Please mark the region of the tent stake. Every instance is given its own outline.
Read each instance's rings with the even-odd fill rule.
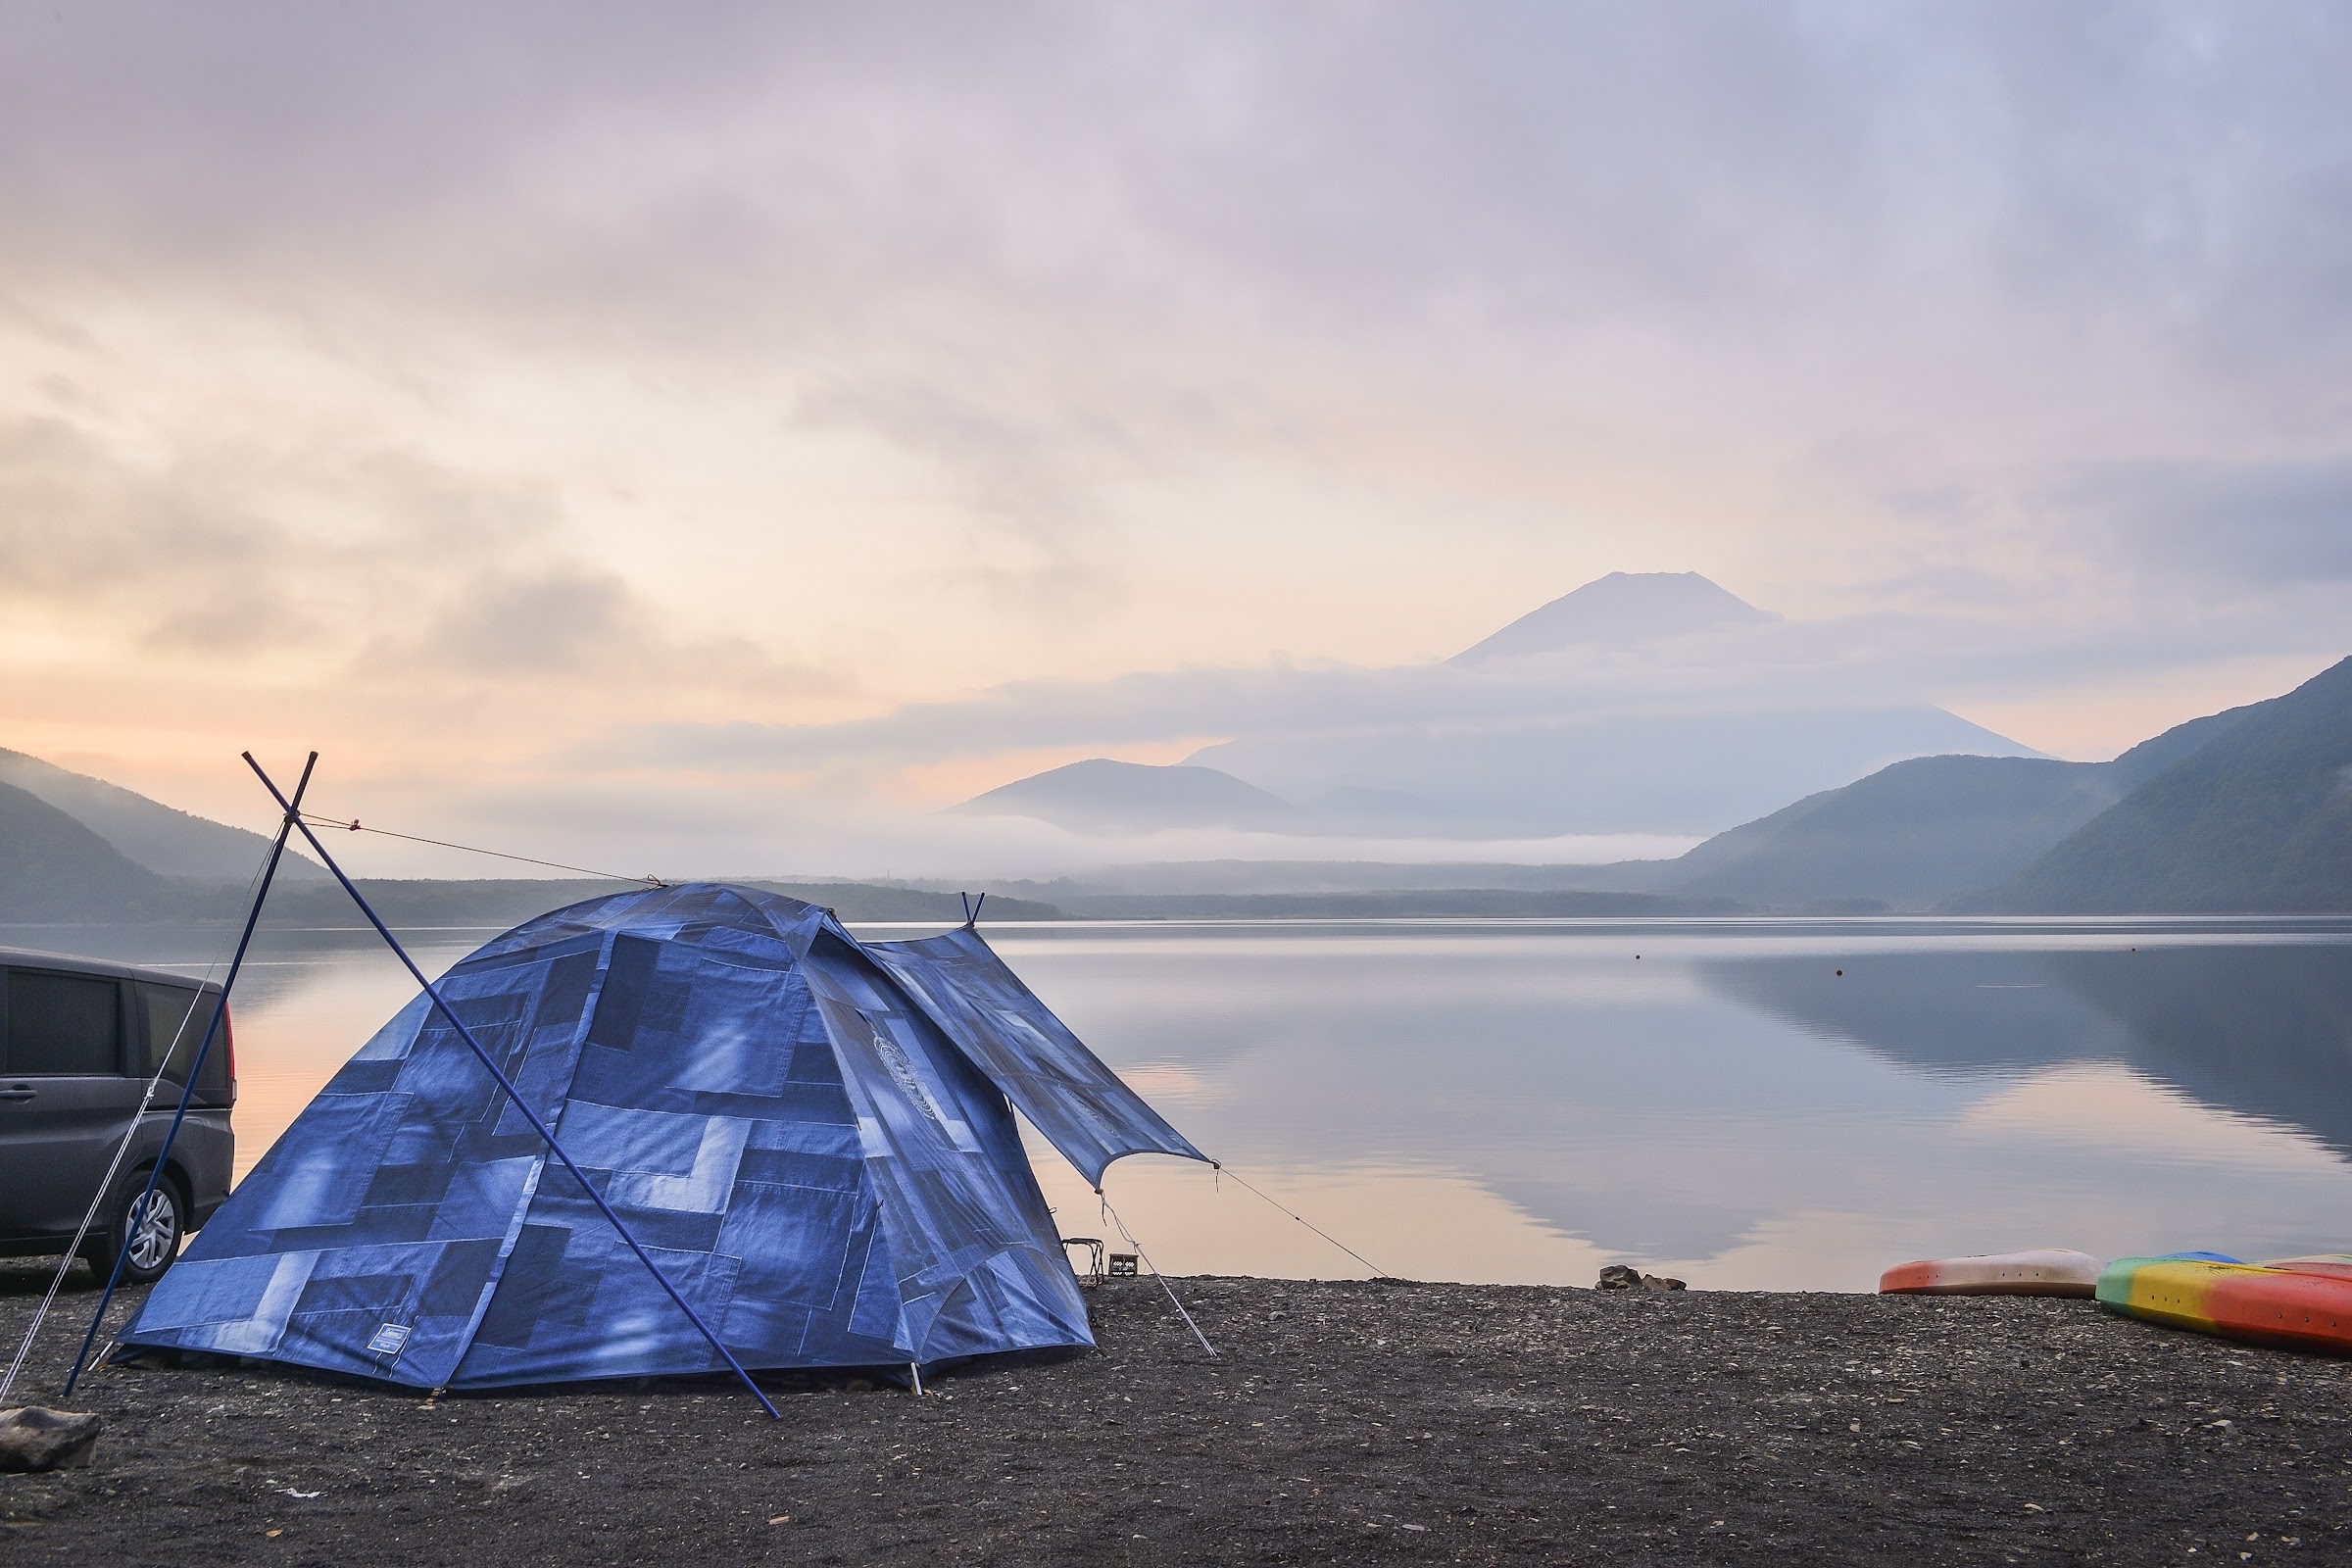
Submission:
[[[924,1391],[920,1380],[919,1363],[909,1362],[909,1369],[912,1382],[912,1390],[915,1396],[920,1397],[924,1396]]]
[[[559,1143],[553,1133],[420,969],[271,779],[248,752],[244,759],[287,813],[287,821],[301,832],[320,859],[422,989],[440,1014],[454,1028],[507,1096],[660,1285],[739,1378],[771,1418],[781,1420],[781,1413],[641,1245],[615,1211]]]
[[[288,837],[298,818],[300,805],[319,754],[311,752],[290,802],[271,787],[285,812],[268,858],[216,1007],[191,1061],[175,1110],[142,1194],[130,1212],[137,1214],[150,1202],[185,1118],[211,1046],[226,1016],[228,998],[240,971]],[[127,1243],[117,1256],[89,1327],[62,1392],[70,1397],[82,1372],[129,1252]],[[252,763],[250,752],[243,757]]]
[[[1111,1205],[1102,1188],[1098,1185],[1094,1190],[1101,1203],[1103,1214],[1109,1218],[1145,1265],[1151,1267],[1178,1314],[1209,1356],[1215,1359],[1218,1353],[1173,1291],[1166,1278],[1152,1261]]]

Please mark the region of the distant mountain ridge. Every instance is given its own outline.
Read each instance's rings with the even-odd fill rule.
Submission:
[[[160,877],[244,884],[258,869],[270,842],[264,836],[173,808],[115,784],[69,770],[23,753],[0,748],[0,781],[34,796],[82,824],[129,859]],[[293,884],[328,882],[324,869],[290,849],[277,873]]]
[[[1760,707],[1703,711],[1612,712],[1560,721],[1392,725],[1293,736],[1255,735],[1204,748],[1184,764],[1214,767],[1291,801],[1315,803],[1348,792],[1374,792],[1414,805],[1365,822],[1382,836],[1521,839],[1593,833],[1706,834],[1905,758],[1936,754],[2030,755],[2027,748],[1939,709],[1920,705],[1896,708]]]
[[[2053,913],[2352,911],[2352,659],[2342,660],[2287,694],[2180,724],[2102,764],[2033,758],[1938,754],[1900,760],[1713,836],[1678,859],[1592,866],[1400,866],[1394,886],[1373,886],[1379,866],[1290,866],[1283,889],[1253,887],[1242,862],[1214,869],[1215,885],[1187,891],[1165,867],[1148,888],[1068,889],[1068,906],[1089,913],[1624,913],[1919,910]],[[0,922],[227,917],[267,841],[17,754],[0,752],[0,764],[90,813],[163,863],[235,874],[162,875],[86,820],[32,790],[0,781]],[[1371,789],[1341,791],[1301,806],[1206,766],[1160,767],[1094,759],[991,791],[963,808],[1039,814],[1048,806],[1115,832],[1139,822],[1268,826],[1295,833],[1415,805]],[[414,917],[525,916],[577,892],[564,883],[418,882],[368,884]],[[842,883],[790,891],[868,911],[861,918],[941,918],[955,913],[948,894],[929,888]],[[324,913],[341,896],[310,862],[289,861],[286,906]],[[1052,913],[1054,905],[1003,903],[1006,916]],[[1060,892],[1034,883],[1009,893]]]
[[[2346,660],[2286,695],[2187,721],[2102,763],[1964,756],[1913,758],[1715,836],[1675,860],[1596,868],[1593,884],[1736,900],[1750,906],[1795,911],[2243,912],[2352,909],[2352,660]]]
[[[2230,722],[1983,898],[1983,906],[2055,912],[2175,911],[2328,911],[2352,909],[2352,659],[2346,659],[2281,697],[2214,716]]]
[[[1680,892],[1712,895],[1791,909],[1930,908],[1955,894],[1983,886],[1987,876],[2023,866],[2125,797],[2128,788],[2102,765],[2036,759],[1943,756],[1901,761],[1838,790],[1822,792],[1710,839],[1666,867],[1662,882]]]
[[[1544,604],[1435,667],[1454,674],[1454,713],[1423,708],[1407,715],[1355,710],[1341,724],[1247,734],[1198,750],[1185,763],[1214,767],[1289,801],[1317,804],[1343,791],[1379,792],[1407,806],[1358,816],[1350,830],[1380,836],[1519,839],[1598,833],[1707,834],[1905,758],[1944,753],[2030,757],[2032,750],[1927,703],[1861,702],[1807,686],[1806,662],[1776,662],[1773,680],[1740,682],[1768,651],[1756,641],[1780,620],[1696,573],[1610,573]],[[1668,701],[1628,704],[1609,695],[1621,682],[1667,670]],[[1490,711],[1495,692],[1557,691],[1548,711]],[[1689,681],[1712,698],[1673,697]]]
[[[0,925],[60,927],[113,922],[227,920],[243,915],[245,888],[270,842],[259,835],[181,812],[113,784],[66,770],[21,753],[0,751],[0,771],[38,786],[38,790],[0,781]],[[509,926],[564,904],[636,886],[625,882],[532,879],[361,879],[360,885],[384,918],[394,924]],[[950,892],[842,881],[753,879],[734,879],[838,909],[845,919],[942,922],[961,919],[962,902]],[[346,922],[354,915],[347,896],[318,865],[289,854],[281,858],[270,905],[273,923]],[[1057,917],[1054,905],[1000,895],[986,904],[992,920]]]
[[[15,785],[0,783],[0,921],[26,922],[94,917],[135,918],[172,902],[172,886],[124,856],[74,817]]]
[[[1837,790],[1822,792],[1708,840],[1663,869],[1657,883],[1687,894],[1728,897],[1788,908],[1932,908],[2019,871],[2153,778],[2231,730],[2260,704],[2183,722],[2105,762],[2082,763],[2046,759],[1941,755],[1897,762]]]
[[[1297,831],[1306,815],[1298,807],[1218,770],[1193,765],[1158,766],[1093,758],[1002,785],[950,808],[956,812],[974,815],[1021,815],[1044,819],[1082,832],[1138,832],[1186,827],[1257,827]]]
[[[1319,836],[1461,838],[1541,837],[1570,831],[1642,831],[1640,807],[1663,801],[1686,815],[1714,810],[1722,787],[1706,763],[1723,753],[1749,754],[1775,744],[1800,750],[1810,738],[1849,768],[1877,763],[1886,752],[1924,751],[1981,742],[1989,753],[2018,760],[2013,743],[1936,710],[1868,712],[1880,757],[1856,756],[1848,730],[1855,714],[1773,713],[1595,722],[1565,735],[1554,726],[1489,734],[1465,767],[1484,776],[1456,783],[1451,808],[1432,799],[1445,785],[1423,791],[1342,784],[1293,799],[1197,760],[1230,749],[1215,746],[1181,763],[1158,765],[1093,758],[1012,781],[946,808],[955,814],[1026,816],[1088,835],[1136,834],[1186,828],[1215,828]],[[1583,818],[1544,813],[1541,793],[1559,784],[1555,755],[1580,746],[1602,752],[1640,746],[1651,753],[1642,768],[1600,795],[1587,790]],[[1803,771],[1758,763],[1742,788],[1749,797],[1775,792],[1784,800]],[[1451,764],[1446,740],[1425,740],[1417,746],[1425,765],[1440,774]],[[1375,736],[1374,749],[1400,745],[1396,737]]]
[[[2032,756],[2032,750],[1928,703],[1867,703],[1807,685],[1808,660],[1756,644],[1779,620],[1695,573],[1611,573],[1543,605],[1446,662],[1380,673],[1333,712],[1260,724],[1199,750],[1168,769],[1097,758],[1013,781],[950,808],[960,813],[1024,815],[1090,835],[1209,828],[1360,838],[1499,840],[1616,833],[1690,836],[1716,831],[1903,759],[1943,754]],[[1654,703],[1634,694],[1657,689],[1682,694]]]
[[[2100,763],[1961,754],[1903,760],[1713,836],[1678,858],[1585,867],[1482,865],[1426,866],[1237,861],[1128,869],[1107,884],[1009,884],[1089,914],[1555,912],[1698,912],[1731,908],[1792,913],[1950,912],[2091,913],[2352,911],[2352,660],[2343,661],[2286,695],[2187,721]],[[1632,900],[1622,906],[1578,904],[1584,894]]]
[[[1554,652],[1590,645],[1636,646],[1665,638],[1731,626],[1758,624],[1777,618],[1738,598],[1699,573],[1638,573],[1610,572],[1532,611],[1446,662],[1455,665],[1480,665],[1497,659]]]

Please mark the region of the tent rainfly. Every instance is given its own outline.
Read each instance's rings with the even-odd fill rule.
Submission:
[[[990,1352],[1092,1344],[1084,1303],[1014,1125],[1015,1107],[1091,1181],[1129,1152],[1205,1157],[1127,1087],[1033,996],[970,927],[916,942],[860,944],[825,909],[749,889],[702,884],[620,894],[546,913],[481,948],[451,970],[437,988],[720,1340],[746,1368],[919,1365]],[[365,1045],[292,1125],[154,1290],[120,1344],[269,1358],[420,1387],[469,1388],[723,1370],[721,1359],[421,995]]]

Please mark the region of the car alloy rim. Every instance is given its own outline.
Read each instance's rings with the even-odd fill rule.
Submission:
[[[167,1259],[176,1239],[176,1214],[171,1197],[159,1188],[142,1204],[133,1204],[129,1251],[132,1263],[142,1270],[154,1268]]]

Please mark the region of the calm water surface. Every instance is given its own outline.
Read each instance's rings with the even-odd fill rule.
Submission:
[[[2210,1248],[2251,1257],[2352,1247],[2352,919],[2281,920],[1069,923],[990,927],[990,940],[1042,997],[1200,1146],[1389,1271],[1421,1279],[1589,1284],[1602,1263],[1628,1261],[1710,1287],[1870,1289],[1886,1265],[1913,1257],[2056,1244],[2102,1254]],[[365,931],[274,931],[257,950],[236,1000],[241,1166],[248,1168],[343,1060],[412,994],[393,958]],[[1108,1195],[1164,1270],[1340,1278],[1365,1270],[1284,1213],[1192,1162],[1137,1157],[1112,1167]],[[203,969],[221,934],[13,930],[0,940]],[[1036,1165],[1067,1234],[1112,1234],[1085,1184],[1035,1139]],[[410,932],[425,969],[437,974],[491,932]]]

